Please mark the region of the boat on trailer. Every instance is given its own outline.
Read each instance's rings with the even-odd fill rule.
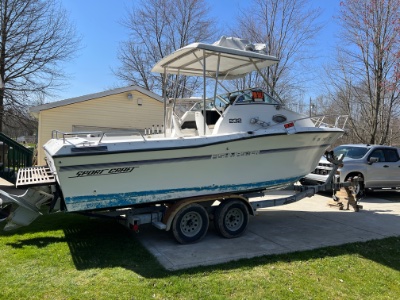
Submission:
[[[200,233],[187,224],[191,216],[205,223],[204,211],[212,200],[220,200],[220,214],[233,213],[228,209],[222,207],[226,200],[238,199],[248,193],[280,188],[294,183],[314,169],[325,150],[343,134],[343,129],[338,127],[340,115],[333,125],[324,122],[323,118],[312,118],[287,109],[282,101],[261,87],[230,91],[225,86],[225,81],[241,78],[254,71],[263,76],[261,71],[279,60],[265,53],[265,45],[253,44],[241,39],[224,37],[214,44],[194,43],[180,49],[158,62],[151,71],[163,74],[164,82],[164,123],[162,132],[155,133],[148,131],[119,134],[102,132],[64,132],[53,131],[53,136],[44,146],[47,165],[23,169],[18,174],[16,187],[31,187],[23,198],[7,195],[0,191],[3,199],[1,205],[9,210],[9,202],[17,207],[13,212],[8,211],[6,230],[28,224],[40,214],[39,207],[46,205],[53,211],[102,213],[129,208],[142,209],[152,207],[157,211],[158,225],[164,229],[178,231],[178,242],[188,242],[198,240],[204,232],[204,227]],[[203,79],[202,97],[183,100],[193,105],[183,114],[178,113],[178,107],[185,107],[179,99],[167,99],[166,94],[167,79],[170,74],[181,76],[195,76]],[[249,205],[245,204],[239,208],[239,213],[244,209],[252,210]],[[213,88],[209,88],[210,79],[216,84]],[[233,212],[237,211],[237,203],[233,207]],[[189,211],[182,215],[183,208]],[[163,221],[166,214],[170,217]],[[221,227],[226,225],[222,220]]]

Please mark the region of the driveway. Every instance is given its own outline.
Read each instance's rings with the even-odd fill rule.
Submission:
[[[288,205],[258,210],[258,216],[250,217],[248,228],[244,235],[235,239],[224,239],[216,234],[211,223],[209,231],[205,238],[197,244],[179,245],[170,234],[150,226],[143,226],[137,237],[141,242],[158,260],[166,269],[175,270],[204,265],[212,265],[240,259],[266,255],[277,254],[314,249],[328,246],[332,246],[383,238],[400,235],[400,193],[395,191],[390,192],[376,192],[369,195],[362,201],[363,208],[358,212],[350,211],[340,211],[327,205],[330,199],[329,195],[316,195]]]

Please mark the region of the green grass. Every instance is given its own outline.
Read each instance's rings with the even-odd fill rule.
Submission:
[[[0,232],[0,299],[226,299],[230,298],[237,299],[396,299],[400,294],[400,241],[399,237],[289,254],[269,256],[206,267],[201,267],[172,272],[164,270],[146,249],[140,245],[133,234],[123,227],[111,220],[90,219],[82,216],[63,214],[40,217],[30,226],[10,233]]]

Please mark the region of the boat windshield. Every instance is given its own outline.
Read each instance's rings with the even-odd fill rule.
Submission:
[[[218,96],[223,102],[233,104],[239,104],[260,103],[278,105],[281,103],[275,99],[265,91],[259,88],[251,88],[253,89],[242,90],[224,94]]]
[[[204,106],[204,102],[202,101],[197,101],[190,109],[190,111],[202,111]],[[214,102],[210,100],[206,100],[206,110],[213,110],[211,109],[215,108]]]

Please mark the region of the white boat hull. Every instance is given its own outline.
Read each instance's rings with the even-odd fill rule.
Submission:
[[[317,164],[319,159],[329,145],[333,143],[343,132],[339,130],[318,130],[290,135],[286,134],[249,135],[245,134],[222,138],[217,136],[204,138],[184,139],[174,141],[174,148],[167,147],[167,141],[159,141],[159,145],[151,149],[139,148],[140,142],[130,143],[137,146],[123,151],[112,151],[112,144],[108,146],[108,151],[97,154],[93,153],[76,153],[48,156],[50,166],[56,173],[68,211],[80,211],[130,206],[146,203],[164,202],[189,197],[213,194],[230,193],[238,193],[279,187],[295,182],[310,172]],[[146,147],[151,143],[143,141],[141,146]],[[203,140],[197,145],[197,140]]]

